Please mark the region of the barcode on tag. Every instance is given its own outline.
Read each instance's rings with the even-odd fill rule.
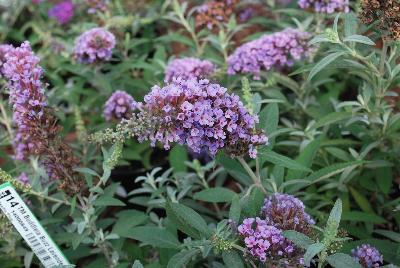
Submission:
[[[25,203],[9,182],[4,184],[0,185],[0,208],[8,218],[41,262],[46,268],[63,267],[70,267],[71,265],[53,241]]]

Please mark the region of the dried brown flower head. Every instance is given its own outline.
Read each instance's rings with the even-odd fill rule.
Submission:
[[[211,30],[215,27],[218,27],[219,24],[226,22],[228,22],[230,17],[235,13],[235,7],[239,0],[212,0],[203,5],[197,7],[196,26],[199,27],[205,26]]]
[[[365,24],[371,24],[377,22],[377,26],[382,30],[384,35],[391,38],[395,40],[400,40],[400,0],[362,0],[361,5],[360,20]]]
[[[53,115],[52,109],[46,107],[44,115],[38,120],[32,120],[27,132],[25,135],[29,136],[31,141],[38,145],[29,153],[40,156],[40,162],[45,168],[50,180],[60,181],[59,188],[68,194],[73,195],[83,191],[85,187],[83,178],[73,169],[79,166],[79,160],[74,155],[72,150],[60,137],[60,132],[62,129]]]

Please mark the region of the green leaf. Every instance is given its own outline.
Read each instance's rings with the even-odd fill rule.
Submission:
[[[317,121],[311,128],[312,129],[317,129],[317,128],[332,124],[352,117],[352,112],[333,112],[327,115],[326,115]]]
[[[180,145],[175,145],[172,149],[169,154],[169,162],[171,166],[172,167],[173,167],[175,172],[183,172],[187,171],[187,166],[185,165],[185,161],[188,161],[188,156],[186,148]]]
[[[337,199],[334,206],[331,211],[329,217],[327,221],[327,226],[331,226],[329,227],[336,225],[338,229],[341,219],[342,211],[342,203],[341,199]]]
[[[101,196],[95,200],[93,204],[95,206],[127,206],[123,202],[119,200],[109,196]]]
[[[211,232],[206,223],[204,219],[196,212],[192,209],[181,204],[169,202],[167,202],[166,209],[167,214],[169,219],[175,223],[177,228],[191,237],[199,239],[203,237],[207,237],[211,236]]]
[[[219,164],[223,166],[226,171],[230,175],[234,178],[239,182],[245,185],[250,185],[252,182],[251,178],[249,177],[247,173],[237,160],[231,158],[222,153],[217,154],[216,162]]]
[[[279,120],[279,109],[278,104],[274,103],[270,103],[261,111],[260,116],[260,128],[264,130],[267,135],[271,134],[272,133],[277,129]]]
[[[297,92],[300,90],[300,87],[296,81],[286,76],[279,73],[273,73],[272,75],[272,79],[275,79],[276,82],[290,89],[294,92],[296,93]]]
[[[333,26],[333,30],[336,34],[337,36],[338,34],[338,22],[341,15],[341,13],[338,13],[335,17]]]
[[[375,214],[369,202],[366,197],[362,195],[354,188],[350,186],[348,186],[349,189],[351,194],[355,200],[356,202],[363,211],[366,212],[370,213]]]
[[[236,195],[236,193],[226,188],[218,187],[214,187],[216,188],[211,188],[203,190],[194,194],[194,199],[195,199],[208,202],[216,202],[214,203],[221,202],[231,202],[232,200]]]
[[[306,249],[315,242],[310,238],[304,234],[293,230],[287,230],[283,232],[283,236],[290,240],[291,241],[297,246],[301,248]]]
[[[353,12],[344,14],[344,24],[345,36],[349,36],[353,35],[357,33],[358,25],[358,19],[357,17]]]
[[[341,163],[332,165],[321,169],[317,171],[305,178],[305,180],[307,180],[314,183],[325,179],[333,176],[342,172],[347,168],[360,165],[367,162],[363,161],[352,161],[354,162]]]
[[[392,184],[393,176],[392,169],[389,167],[385,167],[381,168],[378,168],[376,171],[376,182],[381,191],[385,194],[388,194],[391,188]]]
[[[128,234],[130,229],[134,227],[144,223],[145,222],[149,219],[149,216],[142,212],[135,210],[126,210],[119,212],[117,215],[118,218],[115,224],[114,224],[112,232],[117,234],[122,237],[126,237]]]
[[[177,249],[180,245],[178,239],[171,233],[166,229],[150,226],[142,226],[133,228],[126,232],[125,238],[126,237],[137,240],[155,247]]]
[[[323,69],[331,63],[333,62],[340,57],[346,53],[342,51],[343,52],[337,52],[330,54],[324,58],[320,61],[312,68],[308,77],[308,81],[309,81],[317,74]]]
[[[359,211],[353,211],[349,212],[343,212],[342,216],[342,220],[344,220],[356,222],[362,222],[378,224],[382,224],[387,222],[385,219],[375,214],[368,213]]]
[[[168,263],[167,268],[185,268],[194,257],[200,253],[200,250],[198,249],[192,249],[188,250],[185,250],[180,252],[176,254],[170,259]]]
[[[313,243],[315,244],[311,244],[307,249],[304,255],[304,262],[306,266],[310,266],[311,259],[320,252],[324,250],[324,245],[321,243]]]
[[[363,44],[370,45],[374,46],[375,44],[371,39],[365,36],[354,34],[356,35],[352,35],[345,38],[344,39],[343,41],[346,42],[352,42],[361,43]]]
[[[323,138],[323,136],[320,136],[320,137],[312,141],[301,151],[299,155],[296,159],[296,163],[297,162],[303,165],[308,168],[310,168],[319,148],[320,148]],[[294,171],[295,170],[290,170],[287,176],[287,180],[295,179],[296,178],[302,178],[305,174],[304,172]]]
[[[132,268],[144,268],[144,267],[139,260],[135,260],[135,261],[132,266]]]
[[[223,260],[227,267],[232,268],[244,268],[243,260],[242,259],[236,251],[224,251],[222,254],[222,256]]]
[[[288,169],[297,170],[308,172],[312,171],[310,169],[295,161],[287,157],[274,152],[269,150],[266,151],[260,152],[260,155],[262,155],[262,159],[271,163],[288,168]]]
[[[75,171],[86,174],[89,174],[100,178],[101,176],[95,171],[89,168],[83,167],[81,168],[74,168]]]
[[[258,187],[254,188],[253,188],[250,194],[245,196],[246,197],[241,198],[240,203],[244,217],[255,217],[259,214],[260,208],[263,204],[265,197],[265,195],[263,191]]]
[[[238,195],[235,195],[232,200],[229,212],[229,219],[230,219],[236,222],[239,222],[241,213],[241,208],[239,199]]]
[[[400,233],[399,233],[392,231],[381,229],[376,229],[378,230],[374,230],[374,232],[383,236],[387,237],[387,238],[392,240],[398,243],[400,243]]]
[[[337,253],[327,257],[327,261],[332,267],[337,268],[361,268],[363,267],[350,256],[350,255],[342,253]]]

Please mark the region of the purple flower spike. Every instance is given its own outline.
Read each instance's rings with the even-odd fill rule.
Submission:
[[[170,143],[175,142],[186,145],[196,153],[201,153],[203,149],[214,156],[222,148],[231,156],[243,155],[247,153],[254,158],[257,153],[255,146],[267,143],[267,137],[263,134],[254,130],[255,125],[258,121],[257,117],[249,114],[237,95],[227,93],[227,89],[217,84],[212,84],[207,80],[184,80],[175,78],[172,83],[162,88],[154,86],[151,91],[144,99],[143,109],[159,120],[159,126],[147,137],[139,137],[139,140],[149,139],[154,147],[156,142],[162,143],[165,149],[170,149]]]
[[[244,240],[245,245],[252,256],[258,259],[262,262],[268,261],[270,263],[284,259],[296,258],[297,263],[302,261],[296,257],[298,253],[293,243],[288,240],[282,235],[282,231],[275,227],[268,224],[266,221],[259,218],[246,218],[238,228],[238,232]]]
[[[311,231],[310,225],[314,225],[315,221],[305,212],[305,207],[302,201],[295,197],[290,195],[278,193],[274,193],[273,195],[265,199],[263,208],[262,209],[262,213],[266,218],[267,223],[283,230],[295,230],[307,234]]]
[[[41,120],[43,115],[46,104],[44,93],[44,86],[41,81],[43,70],[39,65],[39,59],[32,51],[29,42],[25,41],[20,47],[10,49],[5,56],[6,62],[3,66],[2,71],[8,82],[8,87],[10,90],[10,102],[13,108],[13,121],[16,127],[16,134],[14,140],[15,158],[19,160],[24,160],[30,151],[37,151],[40,146],[40,142],[34,142],[30,134],[33,122]]]
[[[116,120],[126,119],[130,117],[133,111],[137,108],[138,104],[129,94],[124,91],[118,90],[112,94],[105,104],[103,114],[104,118],[108,121],[115,119]]]
[[[76,39],[74,52],[75,56],[79,62],[86,63],[93,63],[96,61],[106,61],[110,60],[112,55],[112,51],[116,44],[115,36],[110,32],[102,28],[94,28],[85,32]]]
[[[363,267],[368,268],[372,268],[379,267],[384,264],[383,263],[383,257],[380,253],[376,248],[371,246],[368,244],[363,244],[352,250],[352,255],[354,259],[360,263]]]
[[[331,14],[337,12],[346,12],[346,13],[350,11],[349,6],[349,1],[347,0],[298,0],[298,2],[299,6],[303,9],[310,9],[318,13],[324,13]]]
[[[65,24],[69,22],[72,18],[74,14],[74,7],[73,3],[69,0],[68,0],[57,3],[48,11],[48,16],[55,19],[61,24]]]
[[[175,78],[182,78],[183,80],[194,79],[200,79],[207,78],[215,71],[215,67],[210,61],[206,60],[202,60],[194,58],[183,58],[181,59],[176,59],[171,61],[167,67],[165,73],[165,81],[170,82]]]
[[[291,67],[295,61],[299,60],[302,58],[310,56],[314,51],[314,47],[311,47],[307,44],[311,37],[309,33],[289,28],[286,30],[269,35],[265,35],[260,38],[250,42],[246,43],[235,50],[235,51],[228,59],[228,74],[233,75],[239,73],[248,73],[253,75],[254,79],[259,79],[260,72],[264,69],[268,71],[273,68]]]

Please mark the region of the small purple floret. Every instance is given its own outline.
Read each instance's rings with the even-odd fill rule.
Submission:
[[[17,178],[18,181],[25,185],[29,185],[30,183],[30,181],[28,175],[24,172],[22,172]]]

